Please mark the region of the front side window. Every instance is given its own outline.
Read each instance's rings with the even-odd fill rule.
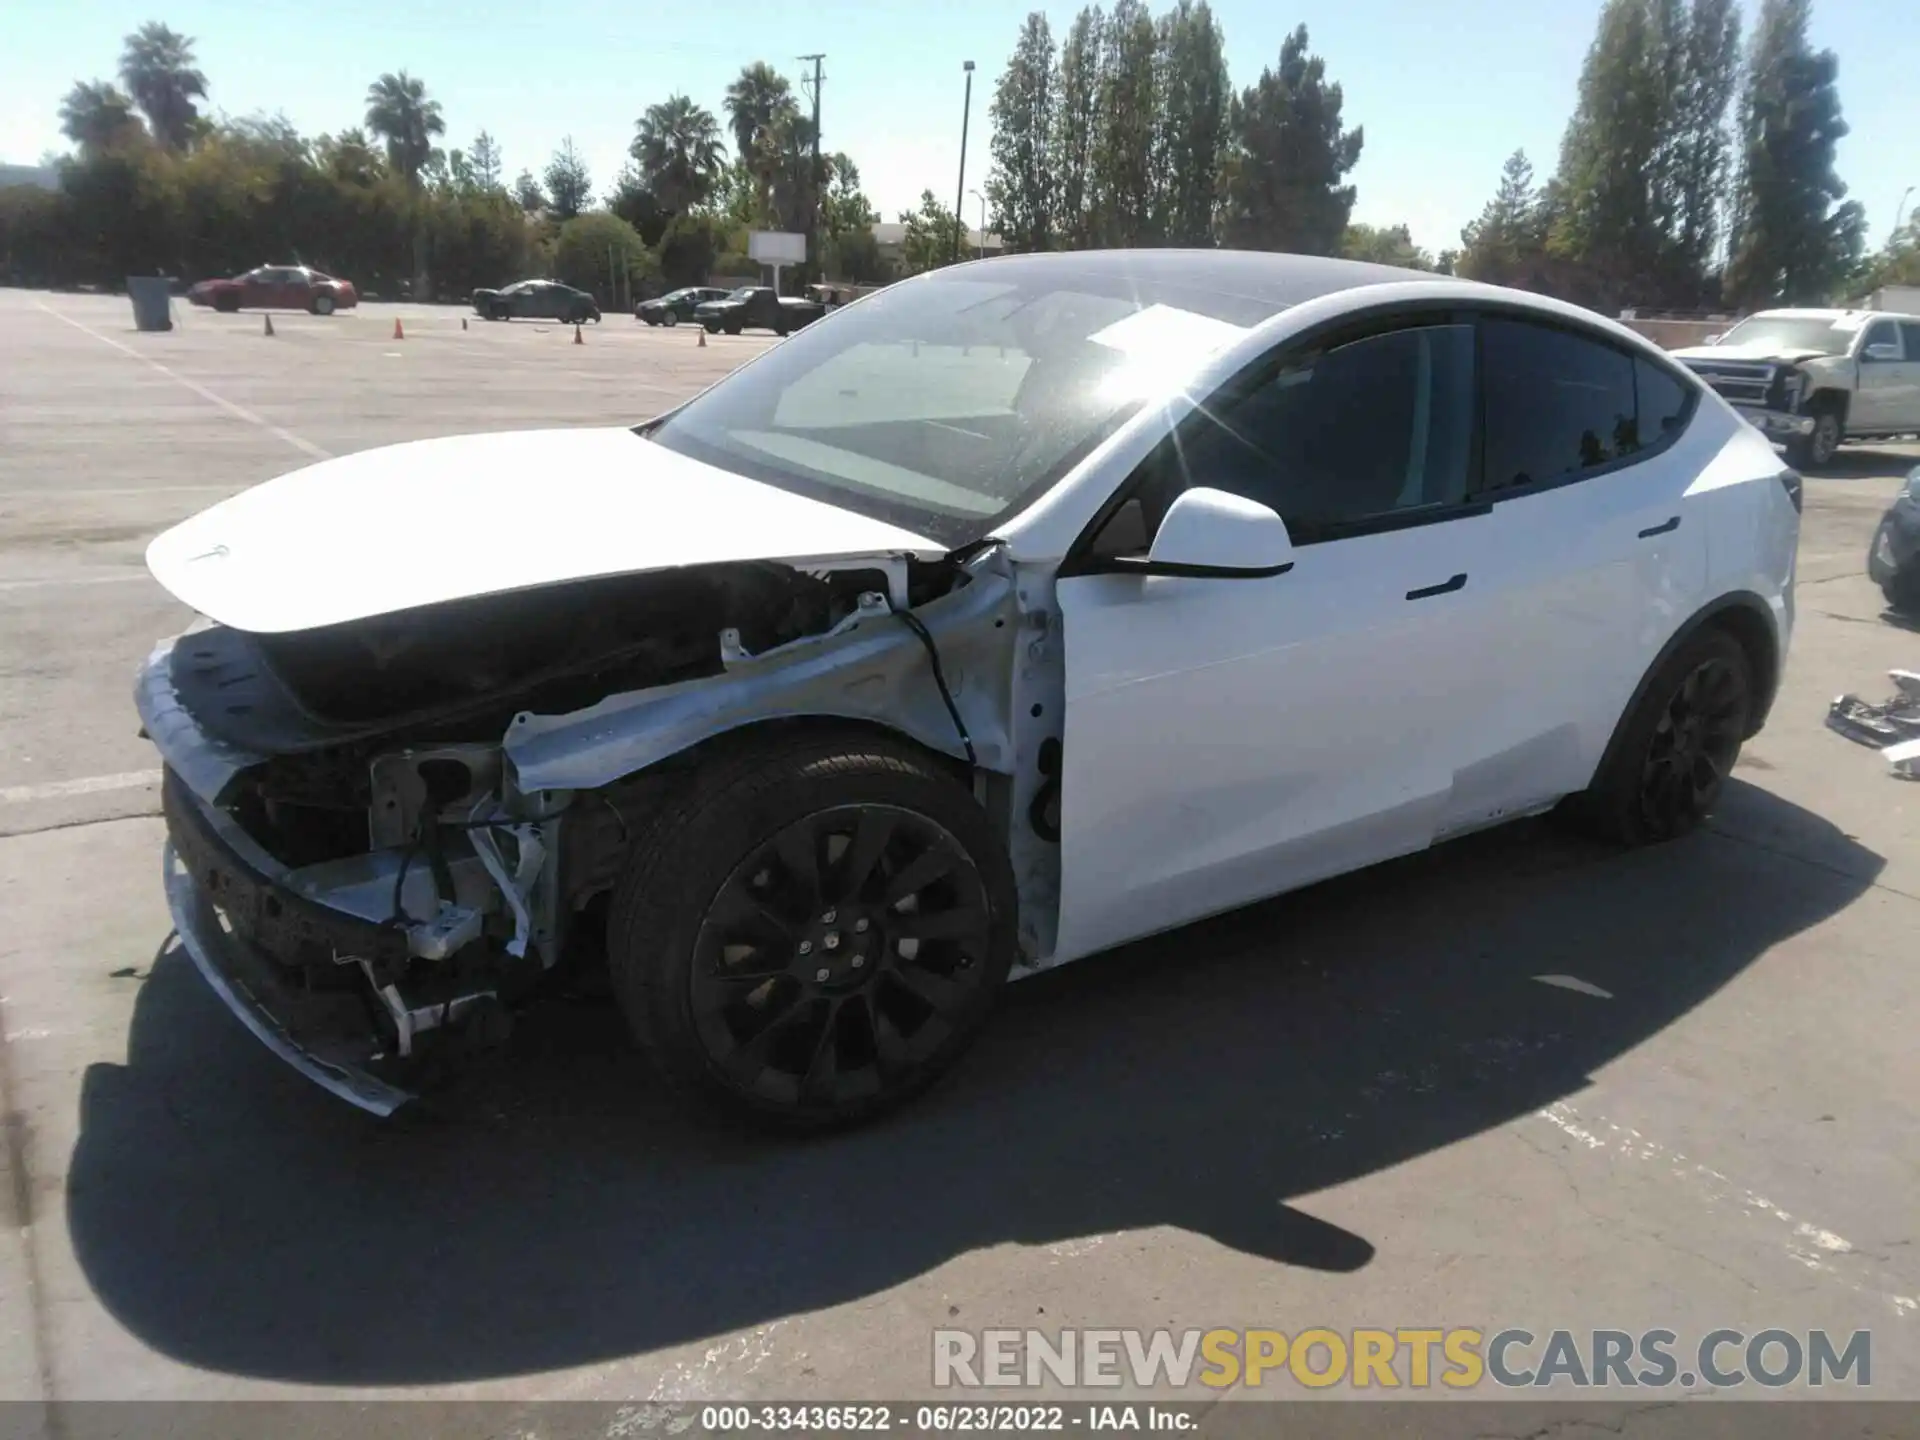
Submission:
[[[1481,325],[1484,374],[1485,488],[1493,493],[1553,480],[1604,465],[1636,451],[1641,445],[1635,388],[1635,362],[1624,352],[1572,333],[1523,321],[1488,319]]]
[[[1862,358],[1866,358],[1868,350],[1872,347],[1885,345],[1898,347],[1900,343],[1899,334],[1893,321],[1876,321],[1868,328],[1863,338],[1861,354]]]
[[[1474,412],[1474,336],[1470,323],[1411,327],[1356,340],[1285,362],[1223,404],[1197,410],[1153,463],[1178,471],[1148,487],[1168,495],[1193,485],[1221,489],[1266,505],[1285,519],[1296,543],[1308,543],[1392,514],[1459,504],[1468,490]]]

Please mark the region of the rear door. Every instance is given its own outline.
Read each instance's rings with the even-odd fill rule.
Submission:
[[[1682,443],[1697,393],[1661,363],[1642,357],[1594,332],[1512,315],[1488,314],[1479,326],[1484,383],[1484,460],[1480,496],[1492,506],[1483,596],[1498,663],[1490,681],[1499,697],[1473,734],[1446,823],[1450,832],[1474,828],[1538,807],[1586,786],[1638,682],[1679,624],[1703,604],[1707,575],[1706,520],[1692,511],[1686,496],[1701,459]]]

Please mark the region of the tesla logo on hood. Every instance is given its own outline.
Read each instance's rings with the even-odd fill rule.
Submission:
[[[203,553],[189,557],[189,562],[213,558],[225,558],[231,553],[225,544],[217,544]]]

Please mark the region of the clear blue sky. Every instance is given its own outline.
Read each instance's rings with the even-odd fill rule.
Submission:
[[[620,165],[637,116],[646,105],[681,89],[718,114],[725,85],[744,62],[763,58],[797,78],[800,53],[825,51],[824,144],[854,156],[869,194],[889,220],[927,187],[952,204],[959,150],[964,58],[977,61],[966,175],[969,190],[986,177],[986,105],[1030,2],[983,0],[942,8],[889,0],[707,0],[699,4],[615,7],[600,0],[547,0],[537,5],[428,0],[7,0],[0,51],[0,160],[26,163],[63,144],[55,112],[74,79],[112,76],[124,33],[155,17],[194,37],[214,107],[235,115],[282,110],[307,133],[360,124],[366,84],[382,70],[404,68],[423,77],[444,108],[451,147],[488,128],[503,143],[507,172],[540,171],[562,137],[571,133],[604,188]],[[1450,246],[1492,192],[1504,156],[1524,146],[1542,177],[1552,169],[1599,0],[1214,0],[1235,85],[1246,85],[1275,58],[1286,31],[1302,21],[1345,93],[1348,122],[1365,125],[1356,219],[1383,224],[1403,221],[1429,250]],[[1903,190],[1920,182],[1920,122],[1914,64],[1920,57],[1920,4],[1909,0],[1815,0],[1813,41],[1837,51],[1848,136],[1840,146],[1840,172],[1868,211],[1872,247],[1884,242]],[[1078,7],[1047,6],[1058,39]],[[966,218],[976,223],[978,201],[968,196]]]

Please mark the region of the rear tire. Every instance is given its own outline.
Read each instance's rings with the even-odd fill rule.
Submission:
[[[330,295],[322,294],[314,297],[311,302],[312,313],[322,317],[329,316],[335,311],[335,298]]]
[[[1738,758],[1756,702],[1752,666],[1743,647],[1725,630],[1711,625],[1684,641],[1654,672],[1633,709],[1624,719],[1590,789],[1566,801],[1562,814],[1586,832],[1624,844],[1641,846],[1678,838],[1697,828],[1711,813]]]
[[[220,313],[236,313],[241,309],[239,296],[218,295],[213,302],[213,308]]]
[[[609,915],[609,965],[614,988],[642,1049],[667,1084],[709,1116],[792,1132],[814,1132],[863,1122],[912,1098],[947,1070],[978,1034],[1008,973],[1016,945],[1016,900],[1011,865],[986,813],[964,786],[926,755],[887,737],[852,732],[784,736],[730,745],[663,797],[647,827],[635,836]]]
[[[1913,564],[1897,570],[1881,585],[1882,592],[1889,608],[1902,615],[1920,617],[1920,564]]]
[[[676,312],[669,310],[655,323],[671,328],[678,326],[679,318]]]

